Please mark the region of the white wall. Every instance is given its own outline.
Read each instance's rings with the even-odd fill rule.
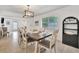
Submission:
[[[35,17],[35,20],[39,20],[40,24],[39,27],[41,27],[41,22],[42,18],[50,16],[57,16],[58,18],[58,25],[59,31],[58,38],[61,42],[62,40],[62,25],[63,19],[69,16],[73,16],[79,19],[79,6],[69,6],[67,7],[59,10],[53,11],[52,11],[48,13],[41,15]],[[41,10],[40,9],[40,11],[41,11]]]

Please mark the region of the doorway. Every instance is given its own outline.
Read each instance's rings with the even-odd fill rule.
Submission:
[[[12,39],[13,43],[16,43],[17,45],[18,41],[18,22],[17,21],[13,21],[12,24]]]
[[[12,26],[13,27],[12,31],[17,31],[18,29],[18,22],[17,21],[13,21]]]

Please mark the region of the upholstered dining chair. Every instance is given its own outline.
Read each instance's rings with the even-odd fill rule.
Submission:
[[[39,54],[41,52],[41,48],[43,48],[51,52],[52,52],[52,48],[54,48],[54,52],[56,53],[56,42],[57,38],[58,30],[57,30],[53,32],[52,37],[49,37],[49,40],[45,40],[45,39],[40,41],[39,44],[39,52],[38,50]]]

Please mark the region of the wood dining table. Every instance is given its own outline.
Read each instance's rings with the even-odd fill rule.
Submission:
[[[33,52],[37,53],[38,47],[38,43],[39,41],[44,39],[50,36],[52,36],[52,34],[42,35],[41,35],[34,33],[28,33],[27,35],[30,40],[34,41],[35,45],[35,51]]]

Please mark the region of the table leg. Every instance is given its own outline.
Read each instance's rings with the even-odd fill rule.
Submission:
[[[35,41],[35,51],[33,52],[37,53],[38,43],[39,42]]]

